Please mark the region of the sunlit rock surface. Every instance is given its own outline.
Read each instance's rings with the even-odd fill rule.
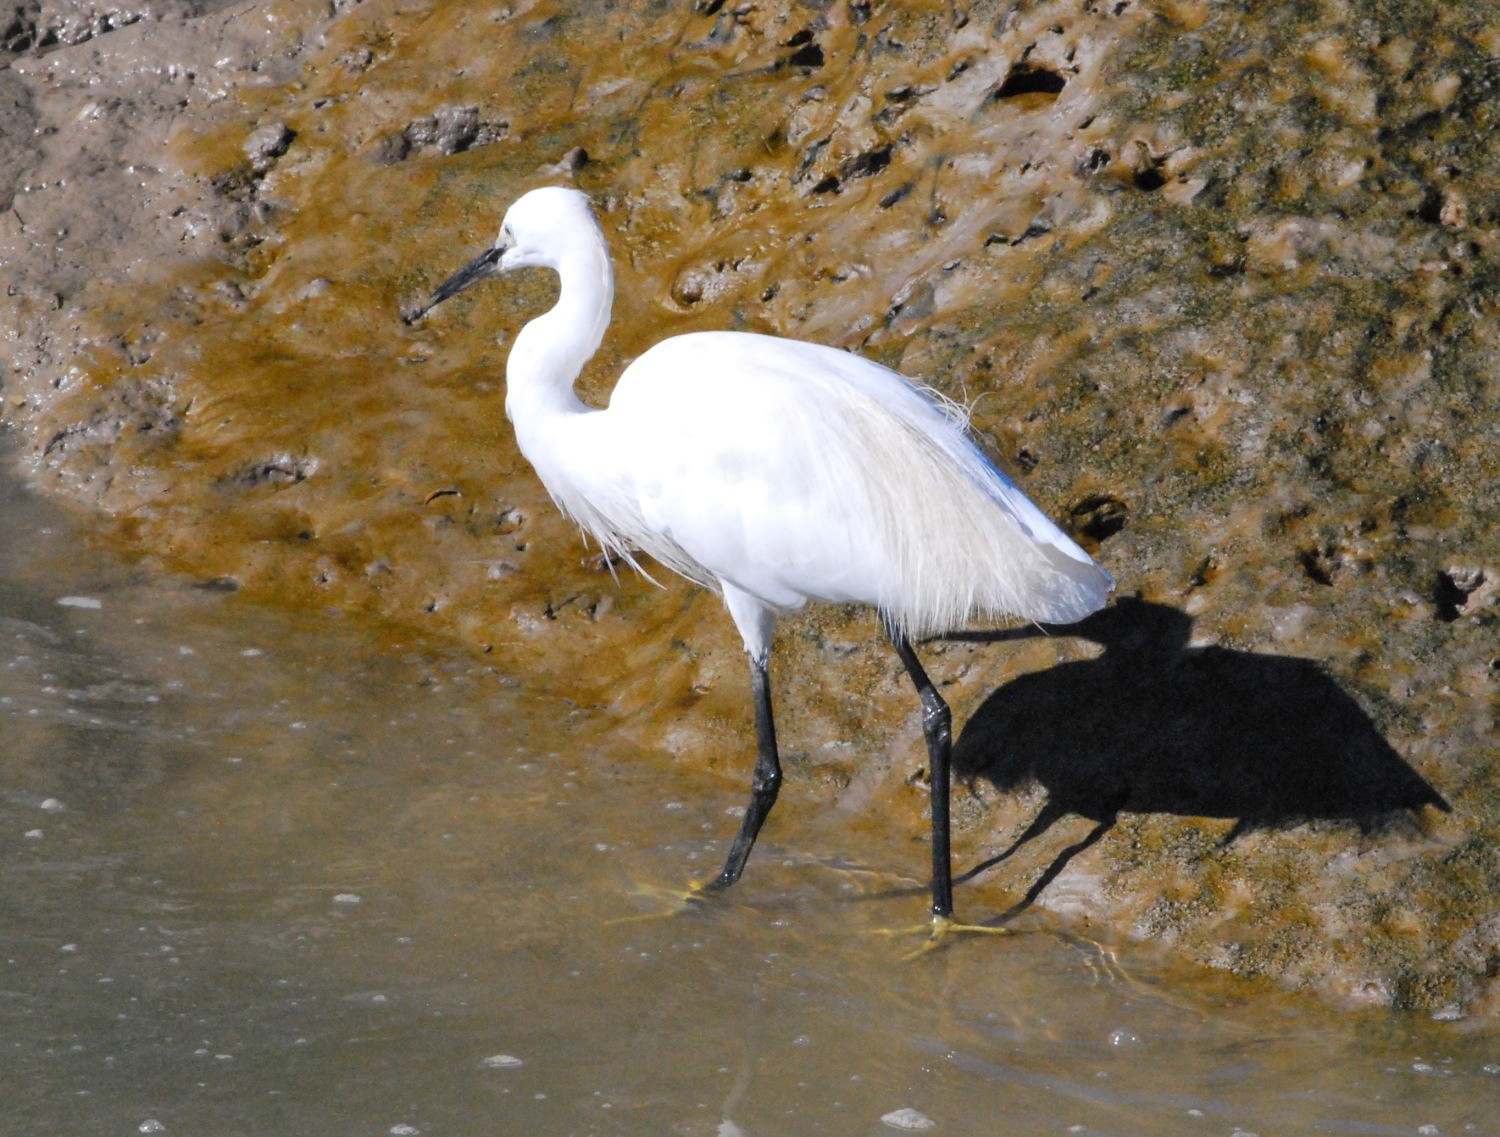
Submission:
[[[1014,850],[959,898],[967,913],[1024,901],[1096,937],[1163,943],[1189,959],[1358,1001],[1500,1011],[1500,816],[1496,766],[1500,264],[1493,244],[1500,211],[1500,21],[1488,4],[1259,4],[1250,15],[1203,3],[877,4],[854,2],[664,5],[163,3],[18,5],[0,81],[0,255],[5,264],[3,414],[25,438],[30,479],[94,512],[134,556],[293,607],[337,608],[469,643],[529,682],[565,693],[664,756],[748,780],[750,729],[744,662],[714,596],[611,573],[552,507],[519,456],[501,412],[506,341],[552,294],[540,275],[477,288],[413,327],[400,314],[491,240],[506,203],[538,183],[575,183],[597,200],[620,275],[614,330],[581,385],[600,404],[621,364],[665,334],[712,326],[767,331],[842,345],[902,369],[966,405],[1002,464],[1117,576],[1121,603],[1076,634],[929,645],[927,654],[963,724],[958,756],[975,789],[958,801],[960,855],[973,863]],[[925,829],[920,733],[913,699],[867,613],[819,612],[784,627],[776,666],[789,789],[914,843]]]

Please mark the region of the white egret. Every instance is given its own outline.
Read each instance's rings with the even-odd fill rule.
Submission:
[[[948,923],[953,909],[949,845],[950,713],[911,647],[911,639],[955,628],[971,618],[1006,616],[1043,623],[1070,624],[1102,607],[1113,584],[1107,574],[986,459],[970,438],[965,415],[885,367],[833,348],[771,336],[726,332],[687,333],[658,343],[624,369],[605,410],[589,408],[577,398],[573,383],[600,343],[610,318],[614,284],[607,244],[584,193],[550,186],[526,193],[508,209],[496,243],[438,288],[412,321],[481,279],[531,265],[556,270],[561,288],[555,307],[522,327],[508,356],[506,406],[520,448],[559,507],[607,551],[633,565],[639,552],[720,593],[750,658],[758,746],[750,802],[724,867],[711,888],[737,881],[782,783],[767,668],[775,619],[812,601],[873,605],[920,696],[930,762],[933,920]]]

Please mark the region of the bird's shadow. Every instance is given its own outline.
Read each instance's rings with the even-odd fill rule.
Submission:
[[[1062,851],[1007,916],[1030,905],[1073,857],[1102,838],[1122,811],[1234,820],[1224,845],[1251,829],[1283,827],[1318,819],[1350,822],[1366,834],[1385,819],[1430,805],[1447,812],[1449,805],[1384,739],[1358,704],[1310,660],[1189,645],[1192,617],[1168,606],[1127,598],[1076,625],[1054,629],[1027,628],[950,637],[968,639],[1013,639],[1046,633],[1080,636],[1104,646],[1100,656],[1022,676],[995,690],[964,727],[954,746],[954,773],[962,779],[988,782],[1004,792],[1039,784],[1048,796],[1039,816],[1007,849],[956,879],[968,879],[1004,860],[1065,816],[1076,814],[1096,822],[1090,834]]]

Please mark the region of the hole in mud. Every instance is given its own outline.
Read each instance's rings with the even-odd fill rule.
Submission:
[[[1108,151],[1099,147],[1091,147],[1078,167],[1082,174],[1091,174],[1097,172],[1106,166],[1110,160],[1110,155]]]
[[[1149,192],[1158,190],[1164,186],[1167,180],[1160,170],[1152,166],[1137,171],[1133,178],[1134,185],[1141,190]]]
[[[1128,508],[1124,502],[1107,495],[1090,495],[1071,508],[1070,513],[1076,531],[1089,540],[1100,543],[1124,529],[1128,515]]]
[[[1422,201],[1417,208],[1408,212],[1408,216],[1433,224],[1441,223],[1444,200],[1442,193],[1435,188],[1429,188]]]
[[[1005,79],[992,95],[993,100],[1007,100],[1029,95],[1037,95],[1053,99],[1067,86],[1064,77],[1056,71],[1035,64],[1019,64],[1010,70]]]
[[[825,61],[823,49],[813,38],[813,33],[808,29],[802,29],[783,44],[796,49],[786,61],[788,66],[810,70],[822,67]]]
[[[1052,231],[1051,225],[1042,221],[1032,221],[1021,234],[1008,242],[1013,245],[1018,245],[1029,240],[1046,235]]]
[[[1477,569],[1451,567],[1436,574],[1433,589],[1433,599],[1439,619],[1445,622],[1454,622],[1464,614],[1469,598],[1486,581],[1483,572]]]
[[[846,179],[854,179],[872,176],[881,172],[890,165],[892,156],[892,145],[888,145],[857,155],[846,160],[841,166],[840,175]]]
[[[1433,590],[1433,599],[1437,609],[1438,618],[1445,622],[1453,622],[1458,619],[1466,596],[1446,573],[1439,573],[1436,578]]]
[[[1298,563],[1304,574],[1315,583],[1330,587],[1333,583],[1333,563],[1324,550],[1309,548],[1298,551],[1297,557]]]

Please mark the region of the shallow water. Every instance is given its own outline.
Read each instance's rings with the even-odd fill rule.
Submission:
[[[486,668],[477,657],[395,644],[335,619],[268,614],[229,594],[122,565],[47,507],[5,487],[0,496],[0,710],[1,1132],[23,1134],[888,1134],[916,1126],[951,1134],[1500,1133],[1500,1032],[1491,1025],[1332,1010],[1254,987],[1177,973],[1052,931],[959,939],[940,951],[904,960],[917,941],[872,934],[919,919],[923,901],[903,872],[922,862],[921,848],[785,800],[741,886],[708,906],[676,912],[669,893],[717,866],[744,789],[682,768],[666,773],[610,738],[604,723]]]

